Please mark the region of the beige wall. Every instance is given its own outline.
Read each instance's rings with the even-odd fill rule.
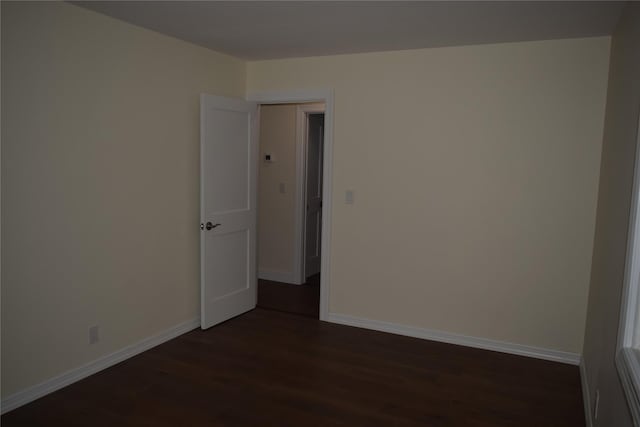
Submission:
[[[2,398],[198,315],[198,93],[203,92],[231,96],[263,90],[328,87],[335,89],[333,242],[330,308],[333,312],[572,352],[581,352],[593,235],[610,38],[598,38],[488,45],[249,63],[247,80],[243,62],[64,3],[2,3]],[[102,331],[100,344],[87,345],[87,327],[98,324]],[[344,190],[355,189],[355,205],[344,205]]]
[[[64,3],[2,3],[2,398],[199,315],[199,93],[243,96],[245,85],[244,62]],[[87,345],[88,326],[100,325],[101,341],[96,346]]]
[[[586,368],[590,399],[593,404],[596,390],[600,390],[599,416],[594,425],[604,427],[617,427],[632,426],[632,421],[614,362],[618,332],[621,298],[625,264],[627,239],[636,148],[636,133],[640,106],[640,4],[629,2],[626,7],[612,41],[611,59],[601,169],[600,185],[591,282],[583,359]]]
[[[332,88],[335,92],[333,215],[330,312],[576,353],[581,353],[590,273],[606,90],[610,37],[473,46],[253,62],[248,64],[247,93],[304,88]],[[344,190],[354,189],[356,203],[344,205]]]
[[[260,110],[260,154],[258,195],[259,193],[258,226],[258,268],[261,273],[273,273],[293,275],[294,269],[295,217],[296,153],[296,104],[287,105],[263,105]],[[275,158],[274,162],[268,163],[263,160],[266,153],[271,153]],[[280,192],[280,183],[284,184],[285,193]]]

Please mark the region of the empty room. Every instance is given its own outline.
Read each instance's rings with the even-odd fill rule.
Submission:
[[[38,2],[1,1],[1,330],[0,421],[3,426],[640,426],[640,171],[636,171],[640,104],[640,3],[609,1],[492,2],[354,1],[60,1]]]

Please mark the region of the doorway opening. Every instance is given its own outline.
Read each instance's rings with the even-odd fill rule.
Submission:
[[[320,292],[322,256],[323,188],[325,122],[325,103],[320,103],[260,104],[258,187],[258,289],[257,306],[317,318],[320,314]]]

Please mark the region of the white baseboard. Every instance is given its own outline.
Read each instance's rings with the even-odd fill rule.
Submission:
[[[200,319],[194,319],[179,324],[153,336],[144,339],[137,343],[130,345],[110,354],[54,377],[39,384],[27,388],[3,399],[0,405],[0,412],[3,414],[87,377],[98,372],[172,339],[192,330],[200,326]]]
[[[583,358],[580,363],[580,373],[583,402],[585,417],[586,427],[593,427],[593,422],[589,389],[586,368],[585,363]]]
[[[294,272],[287,272],[267,270],[259,270],[258,274],[258,278],[260,279],[279,282],[291,284],[301,285],[300,281],[296,278]]]
[[[587,423],[588,427],[592,427],[586,375],[584,364],[580,362],[579,354],[546,349],[438,331],[332,313],[328,313],[328,322],[436,341],[531,357],[576,365],[580,365],[580,370]],[[93,361],[14,394],[1,401],[0,412],[3,414],[123,361],[192,330],[200,325],[200,319],[195,319],[179,324],[160,333]]]
[[[579,364],[581,358],[579,354],[517,344],[481,338],[473,337],[451,333],[374,320],[333,313],[329,313],[328,318],[329,322],[407,336],[441,342],[489,350],[541,359],[575,365]]]

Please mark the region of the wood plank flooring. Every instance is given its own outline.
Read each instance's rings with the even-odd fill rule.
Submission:
[[[296,285],[259,279],[258,282],[258,293],[257,306],[263,308],[298,314],[318,319],[319,315],[320,283],[320,273],[308,278],[306,283],[302,285]]]
[[[257,309],[205,331],[195,330],[77,383],[2,416],[2,426],[356,426],[518,426],[585,426],[578,369],[574,366],[411,338],[322,322],[310,318],[264,309]]]

